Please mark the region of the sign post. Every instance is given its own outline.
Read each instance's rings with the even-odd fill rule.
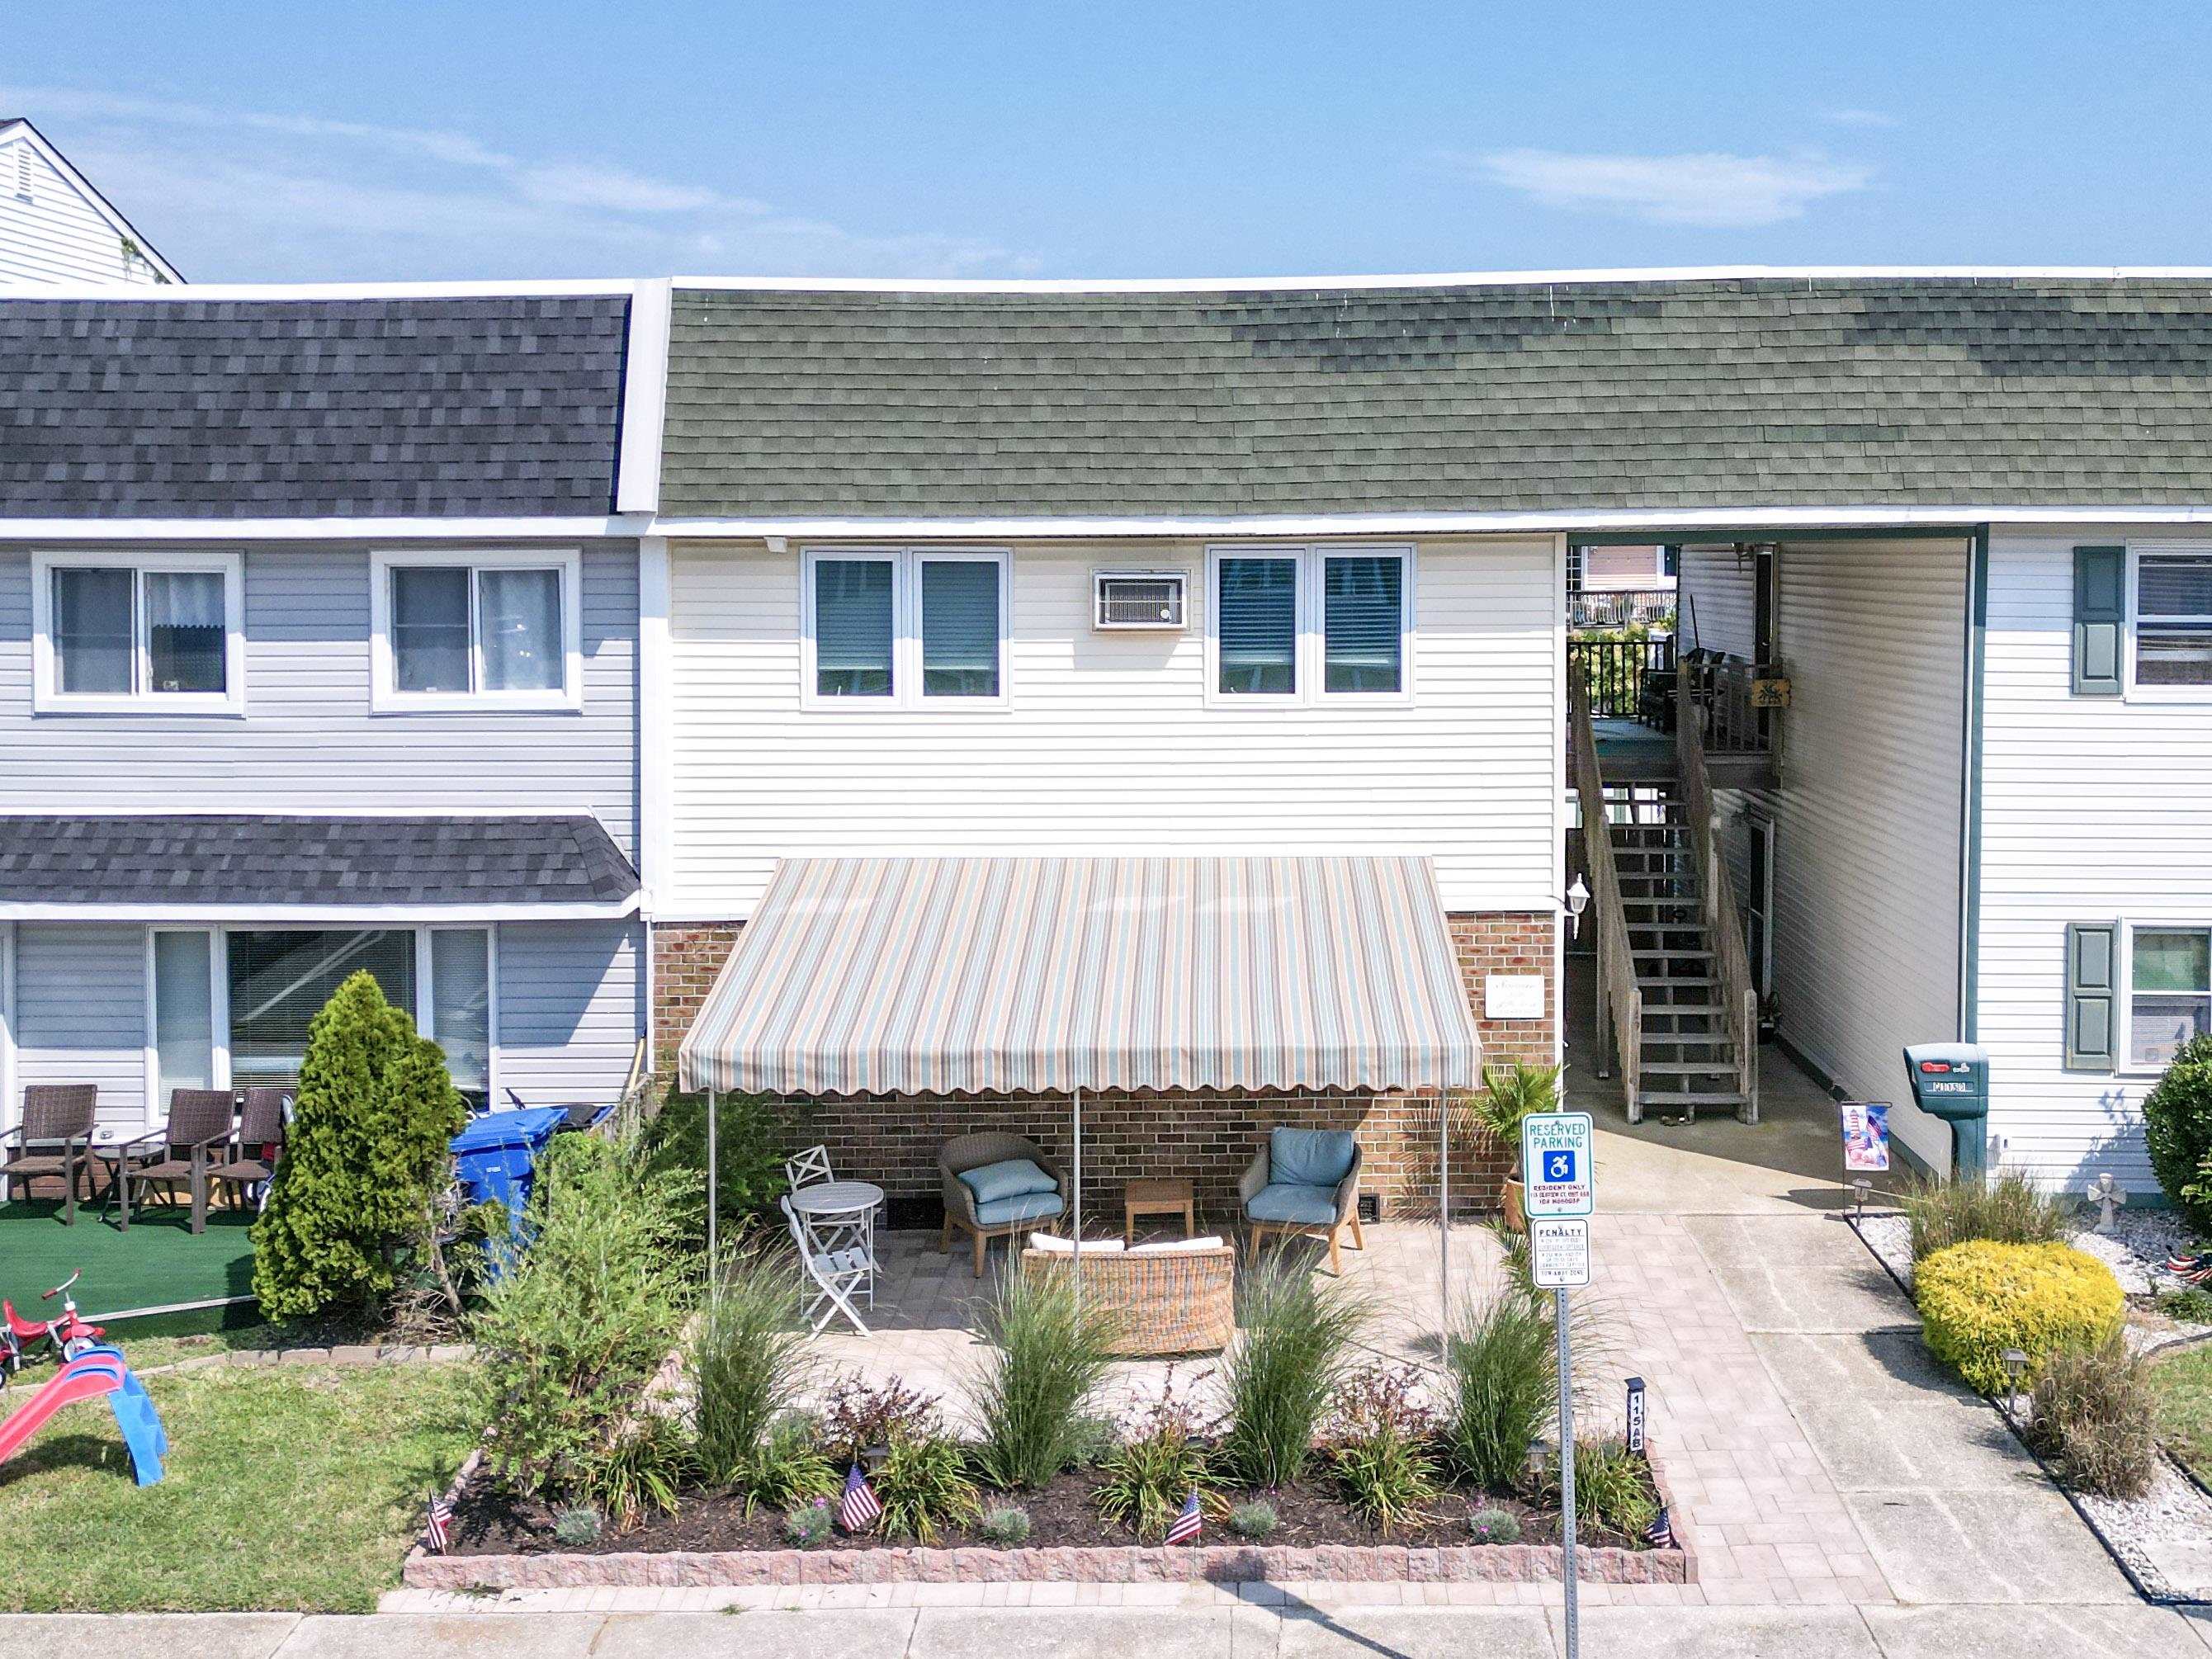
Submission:
[[[1565,1659],[1578,1659],[1578,1599],[1570,1291],[1589,1285],[1589,1219],[1594,1212],[1594,1121],[1587,1112],[1558,1112],[1530,1115],[1522,1121],[1521,1152],[1533,1283],[1553,1291],[1557,1350]]]

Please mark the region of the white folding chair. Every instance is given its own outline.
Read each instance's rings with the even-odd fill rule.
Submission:
[[[787,1197],[779,1200],[805,1270],[817,1289],[804,1309],[813,1334],[818,1335],[841,1311],[860,1335],[871,1334],[851,1300],[852,1293],[864,1285],[871,1277],[872,1265],[864,1248],[823,1251],[817,1244]]]
[[[785,1167],[788,1186],[794,1189],[811,1184],[832,1181],[834,1177],[826,1146],[818,1145],[804,1151],[786,1161]]]

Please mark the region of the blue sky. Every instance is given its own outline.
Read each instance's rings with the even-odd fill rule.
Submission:
[[[230,281],[752,273],[884,276],[1185,276],[1717,264],[2212,264],[2212,9],[2180,5],[1656,5],[993,3],[618,5],[580,3],[146,5],[17,6],[0,35],[0,112],[30,115],[191,279]]]

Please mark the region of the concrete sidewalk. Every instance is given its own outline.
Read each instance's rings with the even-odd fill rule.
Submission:
[[[1176,1608],[873,1609],[640,1614],[622,1613],[314,1617],[284,1615],[20,1615],[0,1618],[0,1638],[21,1653],[97,1654],[107,1659],[1557,1659],[1565,1653],[1558,1608],[1325,1608],[1233,1604]],[[2082,1608],[2056,1606],[1594,1608],[1582,1619],[1582,1652],[1596,1659],[1999,1659],[2046,1653],[2094,1659],[2186,1659],[2212,1653],[2212,1626],[2138,1604]]]

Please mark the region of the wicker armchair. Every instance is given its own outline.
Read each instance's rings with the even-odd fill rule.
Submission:
[[[148,1193],[159,1187],[173,1204],[179,1187],[190,1194],[189,1230],[195,1235],[204,1231],[211,1169],[223,1163],[234,1132],[234,1097],[230,1090],[173,1089],[167,1122],[122,1146],[116,1170],[119,1193],[118,1231],[128,1231],[134,1192],[143,1207]],[[131,1150],[143,1146],[153,1149],[149,1159],[134,1162]]]
[[[939,1249],[949,1255],[956,1226],[972,1236],[975,1277],[982,1277],[988,1238],[997,1237],[1011,1238],[1054,1220],[1064,1213],[1069,1188],[1066,1171],[1032,1141],[1005,1133],[988,1132],[956,1137],[943,1145],[938,1158],[945,1215]],[[1003,1214],[994,1206],[979,1206],[974,1191],[959,1178],[962,1174],[1004,1161],[1021,1158],[1030,1160],[1054,1179],[1055,1191],[1051,1203],[1012,1206],[1022,1213]]]
[[[1327,1240],[1332,1273],[1341,1273],[1340,1236],[1348,1226],[1355,1249],[1364,1249],[1364,1230],[1358,1212],[1362,1155],[1356,1140],[1344,1134],[1340,1139],[1349,1143],[1344,1172],[1326,1186],[1306,1184],[1297,1178],[1301,1172],[1276,1170],[1270,1156],[1277,1137],[1305,1138],[1310,1144],[1322,1135],[1333,1139],[1340,1133],[1276,1129],[1240,1178],[1238,1189],[1255,1255],[1271,1227],[1285,1239],[1292,1234],[1323,1237]]]
[[[22,1091],[22,1119],[16,1127],[0,1134],[0,1204],[4,1204],[17,1184],[27,1199],[34,1177],[61,1177],[64,1186],[64,1224],[73,1224],[82,1183],[90,1201],[92,1174],[90,1145],[96,1128],[97,1087],[89,1084],[31,1085]],[[19,1149],[11,1156],[5,1153],[6,1142],[15,1141]]]
[[[1081,1261],[1081,1291],[1086,1304],[1111,1310],[1117,1324],[1110,1351],[1122,1356],[1152,1356],[1214,1352],[1224,1347],[1234,1334],[1234,1284],[1237,1252],[1232,1243],[1209,1249],[1149,1248],[1131,1251],[1094,1252],[1086,1248]],[[1074,1259],[1071,1253],[1044,1250],[1031,1245],[1021,1256],[1024,1273],[1033,1278],[1073,1273]]]

